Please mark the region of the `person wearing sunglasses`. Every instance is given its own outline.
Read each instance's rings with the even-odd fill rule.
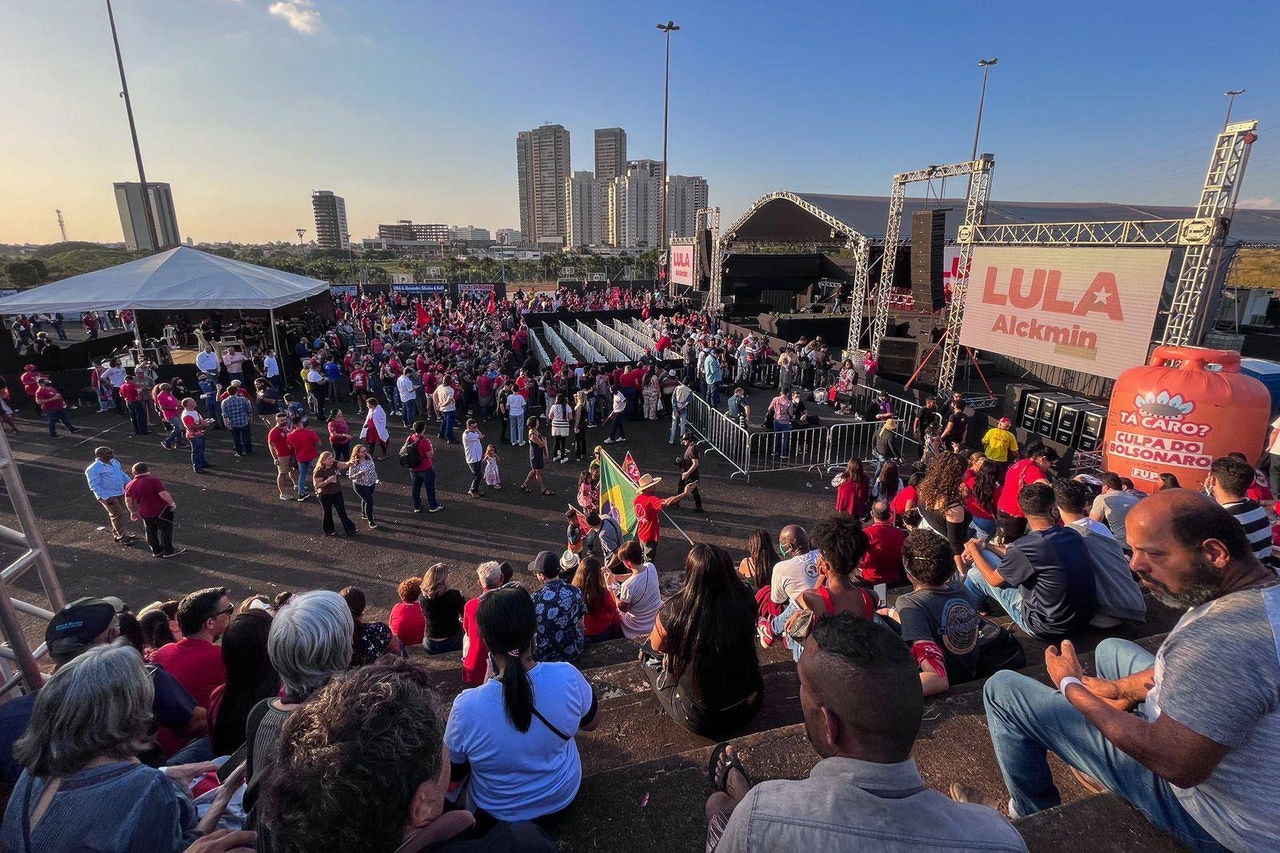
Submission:
[[[190,593],[180,600],[177,612],[177,620],[183,636],[181,640],[161,647],[153,654],[153,661],[172,675],[191,695],[198,707],[208,709],[211,692],[227,679],[220,646],[215,645],[225,631],[235,609],[226,588],[213,587]]]

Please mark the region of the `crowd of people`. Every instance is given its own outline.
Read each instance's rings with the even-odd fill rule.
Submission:
[[[218,586],[134,611],[113,596],[75,600],[50,620],[45,637],[55,669],[41,689],[0,705],[0,751],[9,798],[0,837],[11,850],[64,850],[92,837],[102,850],[313,850],[329,844],[365,850],[547,850],[584,782],[577,741],[608,720],[598,695],[577,666],[593,642],[631,642],[656,705],[675,724],[720,743],[708,768],[707,849],[725,851],[867,844],[1025,850],[1010,822],[1061,802],[1046,757],[1052,751],[1096,787],[1117,793],[1194,850],[1269,850],[1280,844],[1270,782],[1280,740],[1280,587],[1273,564],[1272,492],[1242,453],[1214,460],[1202,494],[1168,485],[1147,496],[1117,475],[1061,477],[1051,448],[1019,445],[1007,422],[973,435],[962,405],[929,403],[906,431],[925,452],[909,464],[891,409],[873,401],[884,438],[869,465],[856,458],[835,478],[836,512],[809,523],[753,531],[736,553],[706,542],[688,548],[678,591],[664,597],[655,563],[660,508],[699,498],[700,460],[681,413],[696,392],[714,406],[724,384],[777,383],[780,399],[836,376],[828,401],[845,406],[875,365],[835,367],[820,340],[772,356],[758,338],[725,336],[703,315],[649,316],[657,354],[680,351],[685,370],[661,374],[656,361],[614,369],[532,363],[523,312],[557,305],[435,298],[412,304],[353,294],[333,327],[297,346],[304,392],[296,401],[266,364],[257,378],[235,352],[206,359],[211,401],[153,382],[142,402],[143,429],[157,416],[167,425],[165,448],[189,447],[194,471],[206,471],[205,431],[227,428],[239,457],[253,459],[252,419],[264,420],[280,499],[321,503],[326,534],[358,534],[344,504],[342,478],[349,479],[368,529],[374,530],[378,463],[394,450],[410,481],[414,510],[436,513],[435,445],[457,444],[477,501],[502,485],[486,427],[500,417],[499,440],[530,448],[530,470],[521,487],[546,492],[545,464],[589,460],[584,429],[606,426],[610,443],[625,439],[625,420],[670,411],[672,441],[685,441],[679,492],[660,498],[651,475],[639,479],[633,536],[598,509],[598,482],[585,470],[563,542],[546,542],[521,573],[510,562],[487,560],[474,568],[480,594],[467,600],[440,562],[401,582],[387,623],[369,617],[366,592],[356,587],[241,599]],[[1007,799],[992,800],[958,779],[949,796],[927,789],[911,756],[927,698],[978,678]],[[781,644],[794,656],[807,737],[821,759],[806,780],[755,783],[730,739],[758,716],[767,690],[757,650]],[[144,462],[126,470],[104,445],[85,474],[118,542],[131,544],[139,521],[155,557],[172,557],[175,499]],[[1148,618],[1144,591],[1186,612],[1154,653],[1111,635],[1097,646],[1094,677],[1083,670],[1072,639],[1117,633]],[[1050,686],[1016,671],[1029,662],[1019,632],[1046,642]],[[437,694],[445,669],[426,658],[455,659],[463,689],[445,710]],[[393,415],[408,429],[403,444],[390,441]],[[795,410],[770,404],[774,428]],[[343,405],[363,413],[359,427],[346,421]]]

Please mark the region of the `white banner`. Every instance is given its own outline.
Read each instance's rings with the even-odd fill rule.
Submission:
[[[977,247],[973,250],[960,341],[964,345],[1019,358],[1111,378],[1146,361],[1155,318],[1171,254],[1169,249],[1024,247]]]
[[[671,245],[670,250],[670,281],[675,284],[692,287],[694,283],[693,273],[694,245]]]

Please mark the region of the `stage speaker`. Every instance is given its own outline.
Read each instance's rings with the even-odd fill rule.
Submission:
[[[1096,452],[1102,447],[1107,415],[1107,408],[1096,403],[1082,412],[1080,433],[1076,444],[1081,451],[1090,452]]]
[[[915,212],[912,217],[911,270],[911,287],[916,306],[919,310],[936,311],[943,309],[945,301],[943,285],[943,274],[946,212],[942,208]]]
[[[1020,426],[1023,402],[1026,393],[1040,390],[1041,386],[1029,383],[1011,383],[1006,387],[1002,415],[1009,417],[1014,426]]]
[[[889,374],[899,377],[911,377],[920,365],[921,360],[929,353],[932,345],[930,341],[906,337],[886,337],[882,339],[878,360],[879,369],[882,374]],[[937,381],[939,360],[936,356],[917,376],[916,382],[926,384],[933,384]]]
[[[1065,406],[1087,404],[1088,401],[1076,397],[1066,392],[1052,392],[1041,395],[1041,400],[1037,432],[1043,436],[1053,438],[1056,434],[1062,409]]]

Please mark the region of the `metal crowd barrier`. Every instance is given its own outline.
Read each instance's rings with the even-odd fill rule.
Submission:
[[[918,449],[920,444],[916,439],[912,429],[916,416],[922,407],[917,403],[902,397],[890,394],[889,398],[894,416],[898,423],[898,431],[900,438],[904,444],[909,444]],[[857,388],[864,396],[869,395],[876,399],[883,390],[874,388],[860,381]]]
[[[872,459],[871,452],[876,435],[882,425],[877,422],[864,421],[848,423],[836,424],[830,427],[829,468],[843,468],[848,460],[855,457],[864,461]]]
[[[608,361],[593,347],[572,327],[563,321],[558,323],[558,332],[562,338],[572,345],[589,361],[598,364]]]
[[[830,447],[830,427],[815,426],[798,428],[784,431],[766,430],[751,433],[748,458],[747,473],[792,470],[816,469],[823,473],[831,466]]]
[[[605,356],[607,361],[617,363],[627,361],[626,355],[592,328],[590,324],[580,320],[576,323],[579,334],[599,352]]]
[[[730,479],[739,476],[750,477],[748,464],[751,434],[748,430],[728,417],[725,413],[713,408],[702,397],[691,395],[689,408],[686,418],[686,428],[693,431],[734,469]]]

